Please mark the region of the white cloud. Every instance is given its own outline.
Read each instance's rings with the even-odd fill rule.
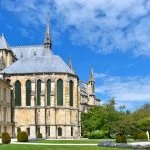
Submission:
[[[106,74],[96,73],[95,72],[95,77],[98,83],[100,82],[99,86],[96,87],[96,92],[100,94],[100,95],[104,95],[108,97],[115,97],[119,103],[119,101],[126,102],[146,102],[150,102],[150,76],[144,76],[146,77],[138,76],[124,77],[114,76],[110,76]]]
[[[51,12],[51,19],[55,21],[54,29],[60,32],[70,31],[70,38],[74,44],[84,44],[91,48],[94,51],[102,53],[111,53],[115,51],[128,52],[128,51],[133,53],[137,56],[142,55],[150,56],[150,41],[149,43],[150,35],[150,1],[146,0],[90,0],[45,0],[41,2],[40,0],[28,0],[20,2],[19,0],[14,1],[8,0],[1,0],[1,6],[12,12],[20,18],[24,25],[29,26],[32,24],[36,26],[41,26],[39,25],[44,24],[47,12]]]

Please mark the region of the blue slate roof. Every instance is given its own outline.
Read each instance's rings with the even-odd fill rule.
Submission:
[[[12,50],[18,59],[27,58],[32,58],[34,55],[39,56],[45,56],[53,54],[51,50],[49,48],[45,48],[44,45],[33,45],[31,46],[20,46],[12,47]]]
[[[52,56],[43,56],[39,57],[35,56],[32,58],[23,58],[19,60],[18,60],[14,63],[3,70],[2,69],[1,73],[12,74],[20,74],[37,73],[68,73],[73,74],[75,75],[74,71],[69,68],[69,67],[59,56],[55,55],[50,55]]]
[[[11,65],[6,68],[0,72],[0,73],[13,74],[19,74],[44,73],[69,73],[75,75],[75,72],[70,68],[69,67],[59,56],[53,54],[51,50],[49,48],[45,48],[44,45],[40,45],[36,46],[28,46],[12,47],[12,50],[18,59],[18,60]]]

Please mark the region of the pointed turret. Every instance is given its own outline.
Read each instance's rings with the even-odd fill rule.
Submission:
[[[2,49],[11,50],[11,49],[6,40],[4,36],[2,36],[4,35],[0,36],[0,49]]]
[[[49,20],[49,16],[47,19],[46,29],[44,41],[44,47],[46,48],[50,48],[51,50],[52,44],[50,33],[50,29]]]
[[[89,77],[89,82],[95,82],[94,76],[94,72],[92,67],[91,69],[90,78]]]
[[[72,60],[70,56],[69,59],[68,65],[71,70],[75,73],[75,71],[72,64]]]
[[[0,35],[0,61],[1,59],[0,64],[0,70],[2,70],[12,64],[16,59],[16,57],[8,44],[3,34],[1,37]]]
[[[68,64],[69,68],[73,70],[72,60],[70,56],[69,59],[69,63]]]

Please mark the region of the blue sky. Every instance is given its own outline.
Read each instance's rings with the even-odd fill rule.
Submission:
[[[55,54],[59,55],[67,62],[70,56],[72,59],[73,65],[80,79],[81,80],[88,81],[91,67],[94,68],[96,84],[96,94],[102,101],[103,104],[113,96],[116,100],[117,106],[122,105],[126,105],[127,109],[134,110],[146,103],[150,104],[150,71],[149,67],[150,61],[150,1],[146,0],[87,0],[28,0],[0,0],[0,34],[3,33],[8,42],[11,46],[22,45],[30,45],[43,44],[46,19],[47,14],[50,13],[51,31],[53,46],[53,50]]]

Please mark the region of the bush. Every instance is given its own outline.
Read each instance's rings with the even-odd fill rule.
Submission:
[[[133,136],[133,139],[136,140],[147,140],[147,136],[145,132],[141,131],[142,132],[135,132]]]
[[[5,144],[9,144],[11,142],[11,138],[9,134],[10,133],[4,132],[2,134],[2,143]]]
[[[89,136],[89,134],[87,133],[85,133],[81,136],[84,138],[88,138]]]
[[[116,138],[116,143],[127,143],[127,139],[125,135],[117,135]]]
[[[88,135],[89,139],[101,139],[105,137],[105,133],[102,131],[95,131],[93,132]]]
[[[18,132],[18,141],[21,142],[28,142],[28,136],[27,132],[23,131],[22,130],[19,134]]]
[[[20,138],[20,132],[18,132],[17,135],[17,141],[20,142],[19,136]]]
[[[42,138],[42,133],[38,133],[37,136],[37,138]]]
[[[145,132],[141,132],[140,135],[140,139],[143,140],[147,140],[147,136]]]

